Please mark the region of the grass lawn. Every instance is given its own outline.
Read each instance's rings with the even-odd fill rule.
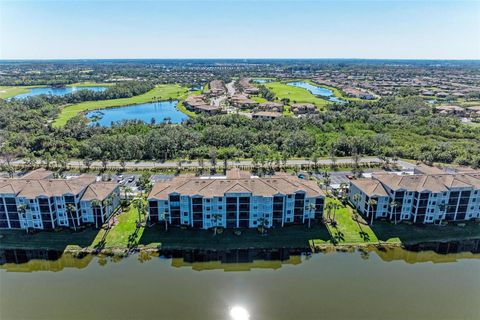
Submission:
[[[377,237],[370,227],[353,220],[353,209],[349,206],[344,206],[338,199],[327,198],[326,204],[330,203],[334,203],[340,206],[340,208],[335,210],[335,219],[337,222],[336,228],[329,224],[327,227],[329,230],[333,238],[340,244],[360,244],[377,243],[378,241]],[[327,209],[325,209],[325,216],[327,216]],[[331,215],[333,218],[334,214],[332,209]]]
[[[198,115],[195,112],[188,110],[182,102],[179,102],[177,105],[177,109],[183,113],[189,116],[190,117],[195,117]]]
[[[3,99],[7,99],[20,94],[26,93],[30,91],[29,89],[34,87],[36,86],[0,86],[0,98]]]
[[[92,248],[100,246],[104,248],[128,248],[130,244],[137,242],[142,235],[144,228],[137,228],[136,226],[138,218],[138,210],[132,205],[124,211],[116,216],[118,223],[109,230],[100,230],[90,246]],[[134,238],[129,238],[135,234]]]
[[[93,101],[88,101],[73,105],[68,106],[62,109],[58,117],[54,122],[54,127],[60,127],[65,125],[67,121],[82,112],[112,107],[124,106],[164,100],[175,99],[181,100],[181,99],[185,98],[188,92],[188,88],[175,84],[168,84],[166,85],[158,85],[153,89],[143,94],[129,98],[124,98],[107,100]]]
[[[256,229],[243,229],[241,235],[235,235],[233,230],[225,230],[220,234],[214,235],[213,231],[209,230],[196,230],[175,228],[171,228],[166,232],[162,223],[149,228],[145,229],[140,240],[140,245],[150,246],[154,245],[163,249],[237,249],[256,248],[308,248],[310,241],[315,241],[319,243],[327,243],[330,237],[325,226],[318,224],[313,224],[310,229],[303,225],[288,226],[284,228],[272,229],[267,231],[268,235],[262,236],[260,232]]]
[[[316,97],[307,90],[302,88],[291,86],[284,83],[278,82],[270,82],[264,84],[268,89],[272,91],[279,100],[285,98],[290,99],[291,103],[310,103],[315,104],[318,108],[322,109],[328,102],[325,100]]]

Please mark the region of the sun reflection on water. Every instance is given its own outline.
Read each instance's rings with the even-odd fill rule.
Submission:
[[[248,311],[248,310],[241,306],[235,306],[230,309],[230,313],[229,313],[232,320],[248,320],[250,319],[250,315]]]

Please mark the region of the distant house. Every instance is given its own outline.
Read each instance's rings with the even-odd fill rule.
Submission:
[[[284,108],[283,104],[269,101],[263,103],[260,103],[258,109],[259,109],[263,111],[279,112],[283,112]]]
[[[241,94],[237,94],[230,97],[230,101],[233,106],[242,109],[251,109],[258,106],[260,104],[256,101],[252,100],[246,95]]]
[[[297,115],[306,114],[313,114],[319,112],[314,104],[306,103],[295,103],[297,104],[292,104],[291,109],[292,112]]]
[[[239,85],[242,91],[246,94],[258,94],[259,92],[258,88],[251,84],[251,78],[243,78],[239,80]]]
[[[446,105],[442,106],[439,106],[435,108],[440,114],[450,115],[463,116],[465,115],[465,109],[461,107],[452,105]]]
[[[210,95],[215,96],[219,96],[225,94],[226,90],[224,84],[221,80],[214,80],[209,83],[209,89],[207,93]]]
[[[252,118],[255,119],[273,120],[282,116],[282,114],[278,112],[261,111],[252,114]]]
[[[206,101],[207,98],[206,95],[201,94],[199,95],[194,95],[190,96],[185,99],[184,104],[187,109],[196,113],[203,113],[211,115],[222,113],[224,112],[222,108],[221,107],[209,104]]]
[[[366,100],[371,100],[375,99],[375,96],[372,94],[358,89],[352,88],[347,88],[343,89],[344,92],[347,96],[354,97]]]

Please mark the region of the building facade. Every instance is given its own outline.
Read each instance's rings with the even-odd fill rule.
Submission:
[[[252,176],[248,173],[235,170],[230,170],[225,177],[197,177],[189,176],[177,177],[170,181],[156,183],[153,188],[148,198],[149,204],[149,216],[151,223],[167,220],[169,224],[176,226],[188,226],[193,228],[206,229],[214,227],[232,228],[281,227],[291,224],[302,224],[321,220],[323,215],[324,201],[324,194],[314,181],[304,180],[291,176],[278,174],[267,178],[263,178]]]
[[[25,229],[52,230],[59,227],[68,227],[75,228],[85,224],[90,224],[100,227],[120,204],[120,192],[119,187],[116,183],[106,182],[97,182],[95,176],[83,175],[69,179],[53,179],[48,176],[41,177],[30,174],[20,178],[0,179],[0,229]]]
[[[440,224],[446,221],[464,221],[480,218],[480,171],[462,173],[422,174],[407,175],[385,174],[374,174],[371,179],[359,179],[350,181],[349,199],[359,211],[372,220],[382,218],[395,222],[408,221],[417,224]]]

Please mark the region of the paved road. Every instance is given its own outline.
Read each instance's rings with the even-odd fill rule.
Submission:
[[[234,83],[235,81],[234,80],[226,84],[226,87],[229,95],[232,96],[235,94],[235,90]]]
[[[135,162],[131,161],[127,161],[125,165],[126,169],[159,168],[174,168],[178,167],[178,163],[175,161],[157,162],[147,161],[139,161]],[[313,161],[298,159],[296,160],[288,160],[286,165],[313,165]],[[252,165],[252,160],[242,160],[240,161],[228,161],[228,166],[248,166]],[[76,168],[84,168],[86,167],[82,160],[72,160],[68,162],[69,167]],[[383,163],[378,157],[364,157],[359,161],[362,163]],[[403,161],[396,162],[405,170],[413,170],[414,164]],[[197,161],[190,161],[182,163],[182,167],[200,167]],[[338,164],[352,164],[353,160],[350,158],[340,158],[335,162]],[[107,163],[107,167],[112,168],[121,168],[119,161],[112,161]],[[320,159],[318,162],[319,165],[331,165],[331,159]],[[99,161],[93,161],[90,168],[101,168],[103,164]],[[25,163],[21,158],[20,160],[11,161],[13,165],[21,165]],[[210,165],[209,161],[205,159],[204,167],[209,167]],[[223,162],[218,159],[217,164],[218,167],[223,166]],[[4,159],[0,159],[0,164],[4,163]]]

